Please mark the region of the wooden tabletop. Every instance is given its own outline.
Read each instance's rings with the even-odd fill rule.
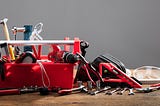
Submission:
[[[78,92],[63,96],[61,96],[56,93],[51,93],[48,95],[42,96],[38,93],[40,92],[32,93],[17,95],[12,95],[0,96],[0,106],[65,106],[63,105],[68,106],[160,106],[160,90],[159,90],[157,91],[156,91],[148,93],[139,93],[134,91],[135,93],[135,95],[128,95],[128,91],[127,91],[122,95],[112,94],[114,95],[106,95],[103,92],[99,94],[92,96],[94,95],[85,94],[87,93]],[[147,87],[150,85],[143,85],[143,87]]]
[[[31,93],[18,95],[14,95],[0,96],[0,106],[64,106],[62,105],[69,106],[160,106],[160,101],[159,103],[160,97],[160,89],[159,91],[155,91],[150,93],[135,93],[135,95],[128,95],[128,91],[127,91],[122,95],[112,94],[114,95],[106,95],[103,93],[98,94],[94,96],[89,95],[85,93],[77,92],[73,94],[62,96],[60,96],[56,93],[50,93],[49,95],[45,96],[41,96],[38,92],[36,93]]]

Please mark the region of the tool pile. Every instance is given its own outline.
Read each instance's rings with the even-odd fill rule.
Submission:
[[[109,86],[103,87],[100,86],[100,81],[96,81],[96,87],[92,87],[92,83],[89,81],[87,81],[87,87],[83,86],[81,81],[78,81],[79,88],[78,86],[78,88],[74,88],[69,90],[60,90],[59,89],[58,94],[63,95],[68,94],[72,92],[78,91],[86,93],[90,95],[95,95],[100,93],[104,93],[106,95],[112,95],[116,93],[118,95],[123,95],[125,91],[129,90],[127,91],[129,91],[128,95],[134,95],[133,88],[120,88],[122,87],[113,88]]]
[[[129,95],[134,95],[133,89],[138,91],[136,92],[149,92],[160,89],[160,84],[153,85],[149,88],[142,88],[142,84],[137,79],[126,74],[126,69],[124,65],[121,61],[114,57],[108,54],[102,55],[98,55],[93,62],[88,62],[85,58],[86,52],[86,48],[89,48],[89,43],[85,41],[78,38],[74,38],[74,40],[70,40],[67,36],[64,40],[45,40],[39,35],[42,31],[43,24],[41,23],[37,24],[33,29],[31,25],[24,25],[24,27],[13,27],[12,31],[15,38],[14,40],[10,40],[8,29],[6,24],[8,19],[4,19],[0,21],[3,26],[4,33],[6,37],[6,40],[0,41],[1,54],[0,59],[0,73],[1,77],[0,84],[0,95],[17,94],[30,93],[34,92],[38,92],[42,95],[47,95],[51,92],[56,92],[61,95],[69,94],[75,92],[83,92],[90,95],[95,95],[99,93],[103,93],[106,95],[114,95],[112,94],[123,95],[127,90]],[[42,55],[42,46],[49,47],[48,55]],[[16,34],[20,32],[24,33],[24,40],[17,40]],[[22,51],[18,46],[23,46],[24,50]]]

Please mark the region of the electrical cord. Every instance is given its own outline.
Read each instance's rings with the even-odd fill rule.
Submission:
[[[86,65],[84,65],[84,68],[86,69],[84,69],[89,79],[93,84],[93,85],[97,85],[96,84],[91,77],[88,70]]]
[[[39,65],[41,69],[41,73],[43,86],[48,88],[49,86],[50,88],[50,80],[48,75],[42,63],[42,61],[38,60],[37,62]],[[48,81],[48,85],[46,85],[44,77],[44,73]]]
[[[103,82],[102,76],[98,73],[100,72],[97,72],[95,68],[91,66],[93,65],[89,64],[89,62],[87,62],[87,60],[79,53],[76,54],[79,56],[81,63],[82,65],[83,63],[83,68],[86,68],[84,69],[87,75],[87,76],[91,82],[95,85],[95,83],[91,77],[89,71],[90,70],[98,79],[99,80]]]

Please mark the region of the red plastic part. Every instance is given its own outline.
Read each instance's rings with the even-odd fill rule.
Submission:
[[[111,63],[100,63],[99,67],[100,71],[101,76],[102,75],[102,71],[103,71],[102,67],[104,67],[109,71],[117,76],[117,78],[120,78],[118,79],[112,79],[104,78],[104,81],[107,82],[118,82],[119,83],[124,82],[130,85],[131,87],[136,88],[142,88],[142,85],[141,85],[134,80],[128,76],[122,71],[115,66]]]
[[[16,63],[13,62],[9,63],[5,63],[4,67],[5,71],[5,79],[3,82],[0,78],[0,88],[20,88],[33,86],[37,86],[39,87],[44,86],[42,79],[42,72],[39,64],[37,63],[26,64],[22,63]],[[54,88],[71,89],[73,86],[74,80],[76,72],[75,67],[78,64],[60,63],[54,63],[54,61],[50,62],[44,62],[42,63],[44,67],[49,78],[50,84],[49,88]],[[64,45],[64,50],[70,51],[75,54],[78,52],[79,53],[81,53],[80,45],[80,41],[79,38],[75,38],[72,50],[71,51],[69,47],[72,45]],[[48,53],[49,56],[43,55],[41,55],[41,49],[42,49],[41,45],[38,46],[38,50],[37,52],[36,47],[33,47],[33,50],[37,58],[37,59],[44,60],[50,60],[50,55],[51,54],[55,52]],[[56,53],[57,51],[61,51],[61,49],[55,47],[58,47],[58,45],[52,45],[52,46]],[[45,85],[48,85],[49,83],[46,76],[44,76],[44,79]],[[66,40],[68,39],[70,38],[66,38]]]
[[[156,83],[158,84],[152,84],[151,87],[156,87],[160,86],[160,83]]]
[[[0,80],[0,88],[23,88],[24,86],[28,87],[33,86],[44,86],[42,82],[42,72],[39,64],[36,63],[32,64],[26,64],[22,63],[18,64],[14,63],[15,64],[10,63],[6,63],[5,66],[5,79],[4,81]],[[74,79],[74,68],[75,64],[62,63],[44,62],[42,63],[45,69],[50,81],[50,88],[61,88],[68,89],[72,88]],[[45,75],[44,76],[44,81],[48,86],[48,81]]]
[[[74,45],[73,54],[74,54],[78,53],[76,52],[81,53],[80,42],[79,38],[74,38]]]
[[[64,51],[70,51],[70,45],[64,45]],[[70,38],[69,37],[65,37],[64,40],[70,40]]]
[[[5,95],[16,95],[14,94],[19,95],[20,94],[20,90],[18,89],[2,89],[4,90],[0,90],[0,96]]]
[[[39,59],[39,57],[35,46],[32,46],[32,49],[34,53],[36,58]]]
[[[56,56],[57,52],[58,52],[62,51],[60,47],[57,45],[52,45],[52,47],[53,51],[48,54],[48,60],[52,60],[50,61],[55,62],[55,57],[53,56]]]
[[[42,46],[43,45],[38,45],[38,58],[41,59]]]

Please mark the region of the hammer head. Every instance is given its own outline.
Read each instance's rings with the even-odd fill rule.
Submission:
[[[3,24],[7,22],[8,20],[9,19],[5,18],[1,20],[0,19],[0,24]]]

